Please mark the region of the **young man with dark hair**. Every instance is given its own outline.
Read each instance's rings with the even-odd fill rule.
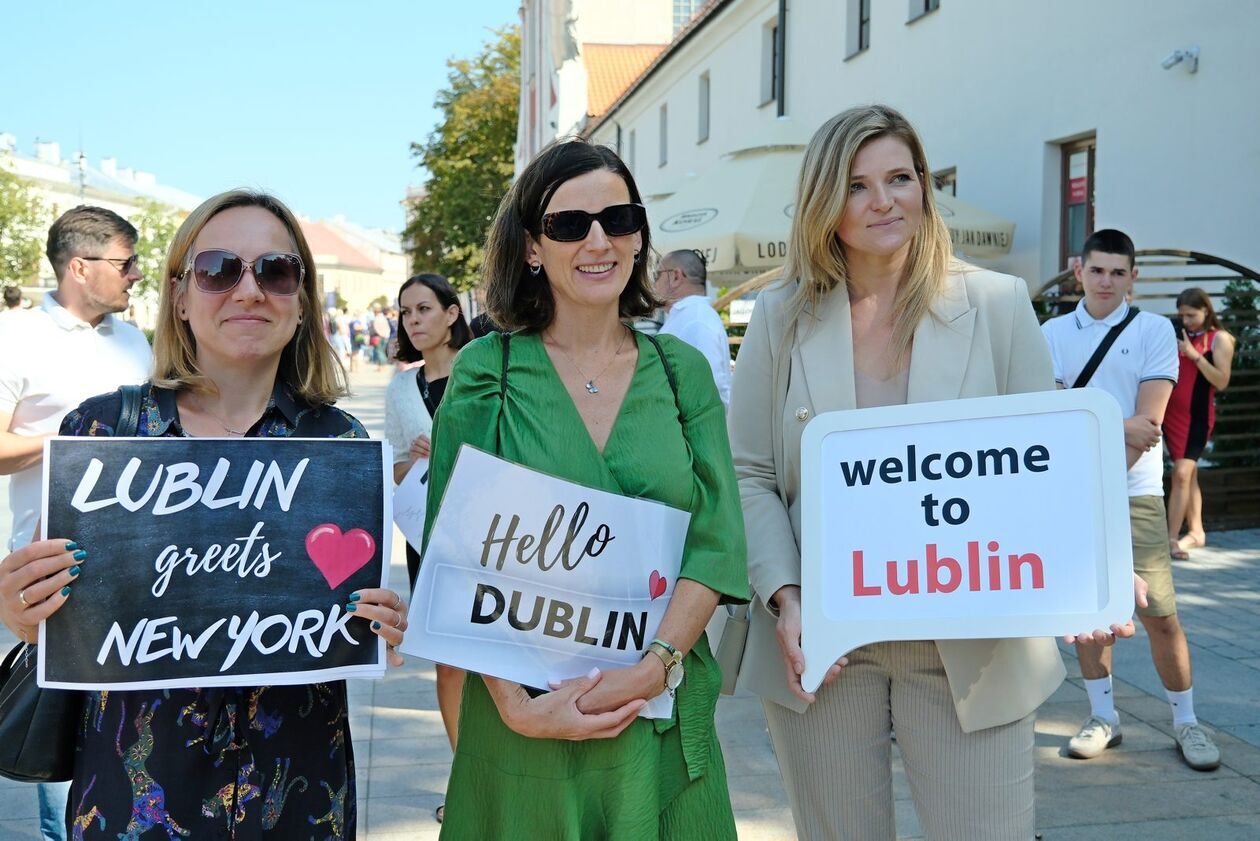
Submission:
[[[721,318],[713,308],[707,295],[705,262],[697,252],[683,249],[671,252],[663,257],[657,267],[654,284],[654,291],[657,297],[664,302],[666,317],[659,333],[663,335],[674,335],[699,350],[709,362],[716,386],[724,406],[729,406],[732,377],[730,351],[726,331]]]
[[[63,415],[89,397],[148,379],[151,367],[151,351],[142,331],[113,315],[128,309],[131,287],[141,278],[135,256],[136,229],[122,217],[101,207],[79,206],[63,214],[50,228],[46,252],[58,279],[57,291],[45,293],[41,308],[7,317],[0,333],[0,474],[12,475],[8,497],[13,516],[9,550],[31,543],[41,504],[43,440],[57,434]],[[50,841],[65,840],[65,808],[69,782],[39,785],[41,836]]]
[[[1074,312],[1047,321],[1042,327],[1050,346],[1057,383],[1063,388],[1087,385],[1108,391],[1119,402],[1124,419],[1134,569],[1149,585],[1148,606],[1137,611],[1149,637],[1152,657],[1171,706],[1177,744],[1186,763],[1197,770],[1212,770],[1219,766],[1220,754],[1210,735],[1198,724],[1194,711],[1190,655],[1186,637],[1177,617],[1163,493],[1163,464],[1160,436],[1161,422],[1178,373],[1177,344],[1170,320],[1131,308],[1126,299],[1138,274],[1132,240],[1117,229],[1098,230],[1086,240],[1075,274],[1085,294]],[[1068,754],[1077,758],[1092,758],[1122,741],[1112,690],[1110,647],[1077,644],[1077,651],[1092,713],[1076,736],[1069,741]],[[1118,330],[1118,335],[1086,384],[1077,381],[1107,333]]]

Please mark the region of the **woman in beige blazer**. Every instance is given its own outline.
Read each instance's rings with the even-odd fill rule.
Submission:
[[[820,412],[1054,389],[1051,361],[1022,280],[953,261],[948,233],[934,206],[922,144],[905,118],[886,106],[849,109],[821,126],[804,153],[784,283],[761,294],[738,356],[730,414],[731,438],[745,515],[750,577],[755,596],[740,683],[761,695],[800,837],[811,839],[891,839],[895,836],[889,741],[894,726],[923,830],[929,839],[1033,838],[1033,713],[1063,680],[1064,667],[1051,639],[952,640],[880,643],[858,648],[831,668],[816,696],[801,689],[800,608],[800,436],[808,421]]]

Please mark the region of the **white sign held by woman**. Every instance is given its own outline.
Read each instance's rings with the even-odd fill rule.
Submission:
[[[525,468],[465,445],[460,451],[431,532],[409,614],[409,630],[400,650],[446,664],[540,688],[557,681],[585,675],[594,667],[606,670],[637,664],[654,637],[676,585],[690,514],[663,504],[594,489]],[[667,694],[652,702],[641,715],[667,716],[673,704]]]
[[[412,466],[394,491],[393,502],[393,520],[408,543],[418,552],[422,544],[426,515],[428,480],[428,459],[418,459]]]
[[[1117,402],[1101,390],[1081,389],[886,407],[818,415],[802,437],[802,645],[807,664],[801,685],[813,692],[834,660],[858,646],[877,641],[1055,636],[1124,623],[1133,613],[1132,561],[1122,420]]]

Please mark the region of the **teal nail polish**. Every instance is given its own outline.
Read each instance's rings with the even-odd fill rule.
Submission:
[[[356,592],[349,595],[349,602],[356,602],[360,600],[362,596]]]
[[[72,551],[80,549],[80,544],[74,541],[65,543],[65,551]]]
[[[87,552],[81,549],[74,552],[73,558],[80,561],[85,560],[87,556]]]
[[[78,576],[81,572],[81,567],[77,565],[72,567],[68,571],[70,576],[74,577]]]
[[[60,592],[63,597],[68,597],[71,591],[71,587],[68,585],[64,587]]]
[[[380,630],[382,626],[379,621],[373,621],[372,626],[372,630]]]
[[[346,610],[352,612],[357,610],[357,605],[349,602],[346,606]]]

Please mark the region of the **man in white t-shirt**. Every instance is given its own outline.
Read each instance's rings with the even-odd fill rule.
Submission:
[[[1153,660],[1171,706],[1177,743],[1186,763],[1198,771],[1218,768],[1221,754],[1208,733],[1198,724],[1194,711],[1190,654],[1186,637],[1177,617],[1163,495],[1163,464],[1160,433],[1164,412],[1178,373],[1177,343],[1170,319],[1132,309],[1126,299],[1136,275],[1133,241],[1119,230],[1103,229],[1088,237],[1075,273],[1085,295],[1074,312],[1047,321],[1042,328],[1050,346],[1058,386],[1072,388],[1105,336],[1118,325],[1125,325],[1086,384],[1107,391],[1119,402],[1124,419],[1134,571],[1149,583],[1148,606],[1137,610],[1149,637]],[[1069,741],[1068,754],[1077,758],[1091,758],[1120,743],[1121,733],[1112,691],[1110,647],[1077,644],[1077,651],[1092,713],[1076,736]]]
[[[112,314],[127,311],[131,286],[141,278],[135,259],[136,229],[122,217],[101,207],[79,206],[63,214],[50,228],[46,252],[58,279],[57,291],[46,293],[41,308],[6,316],[0,334],[0,474],[11,474],[9,502],[13,517],[9,550],[31,543],[41,504],[43,440],[57,434],[63,416],[87,398],[148,379],[153,364],[149,345],[141,331]],[[64,841],[66,796],[70,783],[39,785],[41,833],[51,841]]]
[[[706,288],[706,268],[703,260],[695,251],[679,249],[664,256],[658,265],[654,285],[655,293],[664,303],[666,318],[659,332],[660,335],[674,335],[699,350],[709,362],[718,391],[724,405],[729,407],[732,376],[730,350],[726,330],[721,318],[711,305]]]

